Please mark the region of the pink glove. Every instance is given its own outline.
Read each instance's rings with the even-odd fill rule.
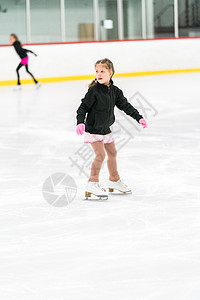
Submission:
[[[76,126],[76,131],[78,135],[82,135],[83,133],[84,130],[85,132],[85,124],[83,123],[81,123]]]
[[[139,122],[143,127],[144,128],[148,127],[147,126],[147,124],[145,120],[144,119],[140,119]]]

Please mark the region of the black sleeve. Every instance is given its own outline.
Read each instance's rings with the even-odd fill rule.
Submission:
[[[27,54],[28,52],[34,54],[34,52],[30,50],[23,48],[26,52]]]
[[[86,114],[91,108],[96,100],[94,92],[92,88],[90,88],[83,99],[80,101],[82,102],[79,107],[77,111],[77,115],[76,117],[77,121],[77,125],[81,123],[84,123]]]
[[[143,118],[142,115],[139,114],[138,110],[133,107],[127,100],[124,96],[122,91],[119,88],[118,91],[116,102],[116,105],[119,109],[123,111],[128,115],[129,115],[133,118],[137,120],[138,124],[139,122],[139,120]]]

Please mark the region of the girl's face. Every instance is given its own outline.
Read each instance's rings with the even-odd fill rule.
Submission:
[[[10,37],[10,43],[13,44],[16,40],[11,34]]]
[[[96,74],[96,78],[97,80],[100,84],[109,85],[112,74],[112,72],[108,70],[105,66],[106,65],[101,64],[97,64],[95,67]]]

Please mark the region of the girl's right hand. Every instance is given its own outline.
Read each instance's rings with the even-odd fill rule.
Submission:
[[[83,123],[81,123],[76,126],[76,131],[78,135],[82,135],[85,130],[85,124]]]

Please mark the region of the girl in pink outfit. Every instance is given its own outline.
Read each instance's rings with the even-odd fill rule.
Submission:
[[[134,119],[143,126],[143,128],[147,127],[146,122],[136,109],[130,104],[124,96],[122,91],[118,87],[113,84],[112,77],[114,74],[114,67],[112,62],[106,58],[97,61],[95,65],[96,78],[89,86],[88,91],[82,101],[82,102],[77,111],[77,125],[76,132],[81,135],[84,133],[84,143],[90,143],[96,155],[91,167],[90,177],[86,189],[85,196],[89,198],[92,194],[99,197],[108,197],[108,193],[99,185],[99,175],[106,153],[108,157],[107,163],[109,174],[108,188],[110,193],[116,190],[124,193],[131,192],[131,190],[125,183],[121,181],[117,168],[117,151],[110,127],[115,122],[114,107],[116,106]]]
[[[40,84],[39,83],[35,78],[31,72],[29,71],[28,66],[28,57],[27,53],[29,52],[37,56],[33,51],[26,49],[22,48],[21,44],[16,34],[11,34],[10,37],[10,42],[14,47],[18,55],[20,56],[21,60],[21,61],[16,70],[17,74],[18,81],[17,84],[18,89],[19,89],[21,85],[20,80],[19,71],[22,66],[25,66],[25,68],[27,72],[33,79],[37,87],[39,87]]]

